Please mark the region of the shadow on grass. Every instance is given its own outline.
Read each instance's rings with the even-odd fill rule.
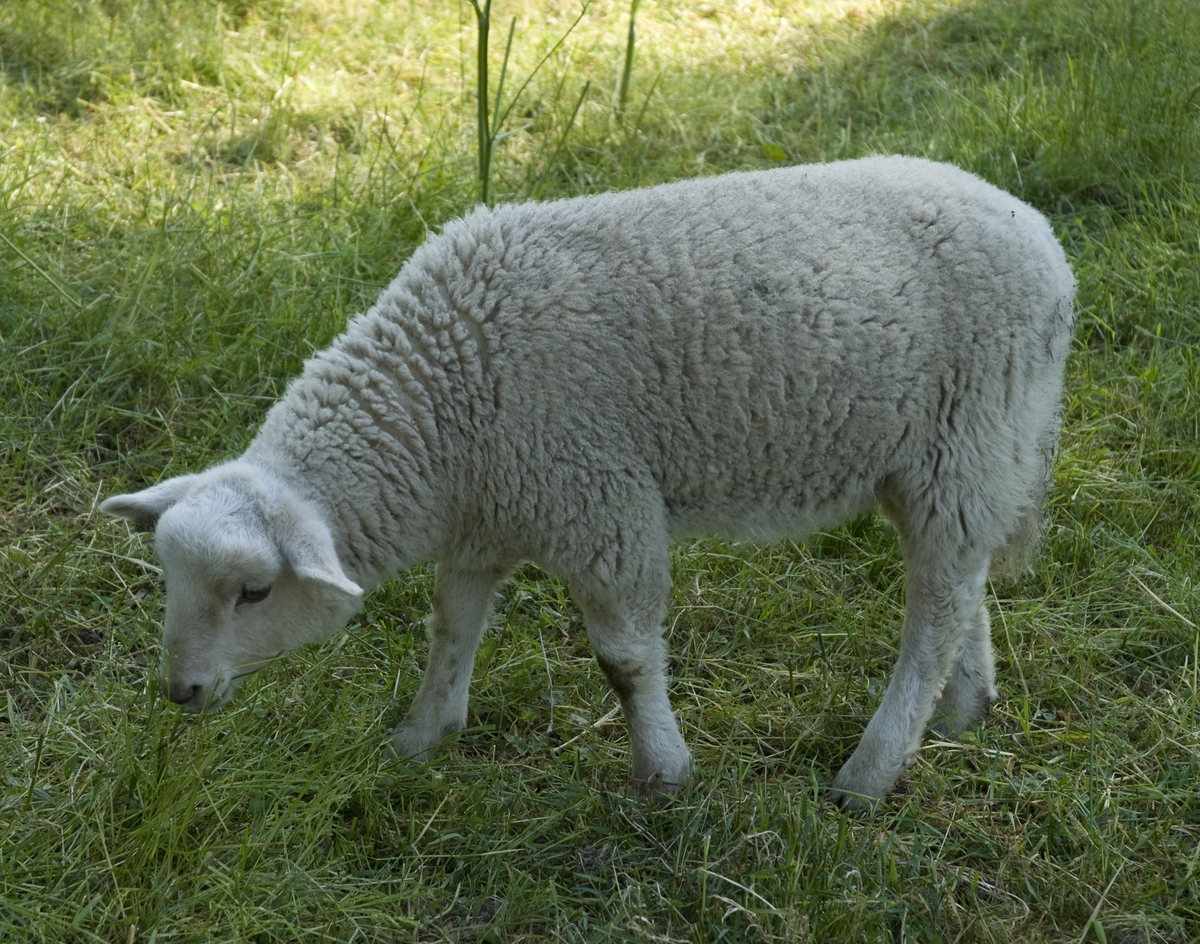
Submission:
[[[775,138],[792,160],[827,160],[873,152],[900,152],[955,162],[1051,214],[1071,214],[1090,203],[1127,211],[1157,188],[1200,184],[1200,59],[1195,56],[1193,36],[1200,30],[1200,8],[1186,0],[1153,0],[1149,2],[1070,0],[985,0],[914,16],[902,9],[859,32],[834,56],[820,58],[769,93],[773,99],[764,116],[764,133]]]

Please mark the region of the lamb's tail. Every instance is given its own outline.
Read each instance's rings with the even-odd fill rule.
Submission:
[[[1044,530],[1044,508],[1052,479],[1053,468],[1058,446],[1060,427],[1059,413],[1057,408],[1039,437],[1037,454],[1041,466],[1030,489],[1016,526],[1002,545],[993,552],[990,571],[994,577],[1015,578],[1026,568],[1039,546]],[[1051,236],[1052,253],[1057,260],[1057,275],[1056,298],[1049,321],[1046,351],[1049,361],[1061,375],[1069,349],[1074,323],[1074,298],[1076,283],[1060,246]],[[1061,399],[1061,391],[1055,395]]]
[[[1039,444],[1039,452],[1042,462],[1041,473],[1032,488],[1016,527],[1006,538],[1005,543],[994,551],[989,570],[992,577],[1014,579],[1028,566],[1039,545],[1044,531],[1044,508],[1051,481],[1059,434],[1059,424],[1057,419],[1044,431]]]

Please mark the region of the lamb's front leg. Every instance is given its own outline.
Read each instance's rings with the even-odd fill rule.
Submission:
[[[663,630],[666,591],[657,579],[635,586],[602,586],[572,581],[572,590],[584,613],[590,642],[601,668],[619,698],[630,732],[634,786],[644,794],[676,790],[684,785],[692,772],[692,760],[671,708],[667,692]]]
[[[392,743],[396,757],[425,760],[446,735],[462,729],[466,725],[469,687],[476,652],[485,628],[493,593],[507,576],[508,568],[495,567],[477,571],[459,569],[444,563],[436,567],[432,614],[428,622],[430,645],[427,665],[417,694],[405,718],[393,732]]]
[[[904,770],[912,764],[954,661],[968,633],[978,628],[987,571],[987,560],[971,561],[964,556],[949,555],[947,560],[930,562],[909,556],[906,584],[906,611],[899,654],[892,679],[855,752],[839,771],[834,782],[835,794],[850,807],[868,808],[884,797]]]

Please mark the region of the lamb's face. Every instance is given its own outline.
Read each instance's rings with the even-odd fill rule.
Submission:
[[[162,682],[170,698],[192,712],[228,703],[241,680],[284,652],[330,637],[359,608],[362,590],[342,573],[327,527],[275,481],[265,495],[260,473],[243,482],[229,467],[202,475],[173,480],[140,493],[108,499],[101,509],[145,524],[158,516],[154,542],[166,576],[167,597],[163,639]]]

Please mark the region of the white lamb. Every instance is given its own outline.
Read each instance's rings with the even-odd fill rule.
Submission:
[[[472,665],[494,593],[518,560],[529,559],[568,580],[596,655],[629,721],[634,781],[646,790],[673,789],[686,782],[693,764],[668,702],[663,643],[671,536],[701,532],[765,540],[804,535],[879,505],[895,525],[907,563],[906,612],[895,673],[857,749],[833,781],[837,797],[870,804],[884,796],[913,759],[927,725],[955,737],[995,698],[993,658],[983,597],[989,566],[1019,567],[1038,537],[1073,319],[1074,278],[1046,220],[1027,205],[951,165],[889,157],[724,176],[551,203],[476,209],[417,250],[375,305],[304,366],[241,458],[104,502],[101,509],[153,529],[168,583],[163,661],[170,699],[191,710],[226,703],[241,679],[285,651],[329,637],[360,608],[364,589],[423,559],[437,561],[428,663],[412,708],[392,736],[397,754],[420,759],[465,723]]]

